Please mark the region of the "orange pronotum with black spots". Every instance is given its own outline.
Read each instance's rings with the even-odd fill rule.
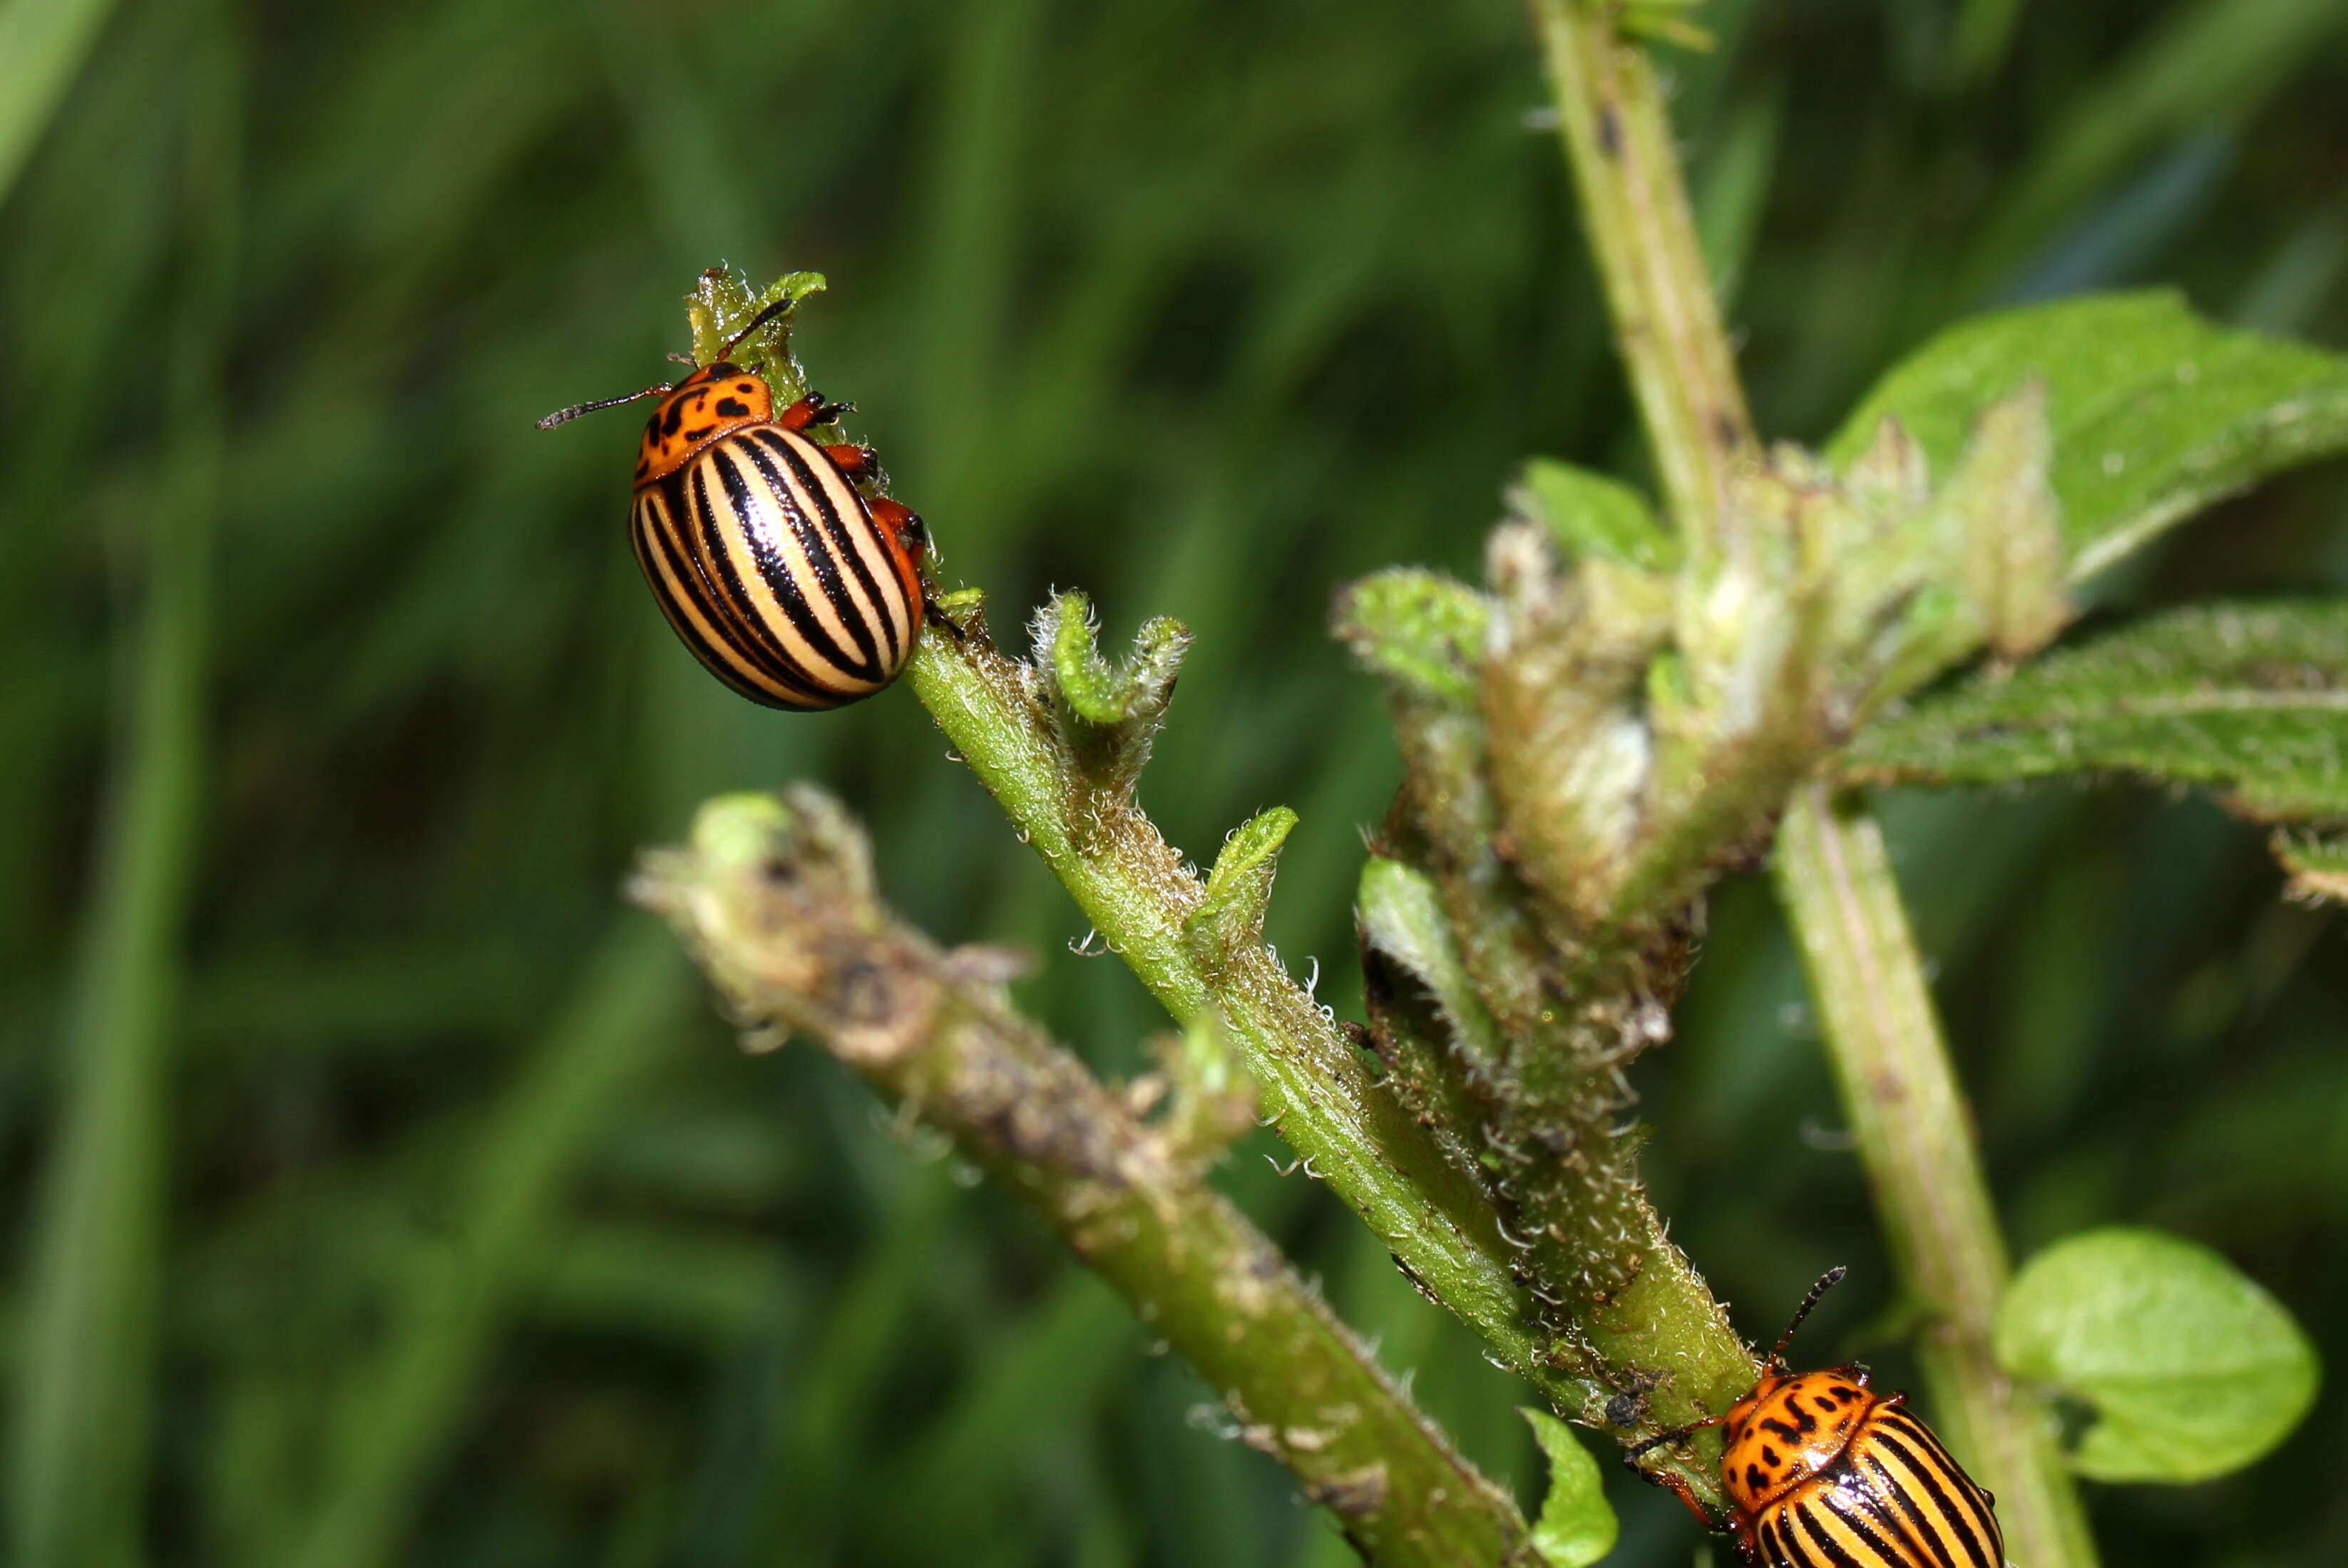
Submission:
[[[859,488],[880,476],[873,452],[862,446],[817,442],[808,432],[836,422],[848,409],[810,394],[778,412],[766,378],[726,359],[748,335],[789,307],[787,300],[762,310],[711,362],[674,385],[558,411],[539,422],[546,428],[583,413],[647,397],[660,397],[645,428],[635,469],[631,535],[638,562],[673,630],[706,669],[732,689],[761,705],[789,709],[833,708],[880,690],[902,670],[919,636],[927,603],[920,567],[928,536],[920,518],[900,503]]]
[[[1767,1372],[1751,1391],[1721,1416],[1659,1435],[1627,1450],[1626,1460],[1643,1478],[1672,1489],[1708,1528],[1734,1534],[1742,1561],[1764,1568],[2004,1568],[2003,1543],[1991,1494],[1970,1479],[1928,1427],[1905,1408],[1904,1393],[1875,1394],[1865,1368],[1855,1365],[1799,1374],[1787,1370],[1783,1357],[1794,1333],[1825,1291],[1844,1275],[1838,1268],[1815,1285],[1767,1361]],[[1715,1424],[1725,1430],[1720,1478],[1732,1511],[1725,1521],[1714,1518],[1678,1474],[1646,1470],[1636,1462],[1648,1451]]]

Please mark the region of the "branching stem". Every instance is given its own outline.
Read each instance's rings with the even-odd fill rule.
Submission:
[[[694,848],[650,856],[636,895],[675,923],[738,1015],[811,1033],[891,1099],[917,1112],[1031,1207],[1224,1397],[1240,1439],[1284,1462],[1372,1563],[1404,1568],[1477,1568],[1512,1561],[1527,1532],[1511,1500],[1459,1457],[1261,1233],[1204,1181],[1202,1153],[1177,1137],[1180,1118],[1151,1125],[1004,1002],[986,954],[942,954],[878,903],[862,834],[829,799],[802,789],[786,798],[738,797],[711,802],[695,826]]]
[[[2013,1558],[2034,1568],[2089,1568],[2096,1559],[2042,1406],[2002,1375],[1989,1354],[1989,1323],[2008,1264],[1965,1112],[1876,824],[1864,814],[1838,815],[1820,787],[1805,788],[1783,824],[1776,861],[1778,885],[1806,957],[1833,1057],[1886,1226],[1910,1289],[1933,1315],[1922,1346],[1936,1408],[1962,1455],[1997,1493]],[[1749,417],[1699,251],[1658,80],[1644,51],[1619,36],[1619,5],[1605,0],[1533,0],[1574,179],[1618,337],[1667,499],[1694,563],[1722,548],[1724,480],[1754,443]]]
[[[1128,806],[1074,831],[1071,781],[1052,745],[1032,674],[996,651],[973,615],[963,641],[935,634],[921,640],[907,677],[953,747],[1075,899],[1098,934],[1181,1024],[1212,1008],[1231,1032],[1259,1085],[1262,1113],[1365,1222],[1421,1285],[1475,1328],[1507,1359],[1570,1409],[1582,1392],[1543,1367],[1488,1204],[1453,1171],[1424,1131],[1373,1085],[1350,1040],[1260,943],[1245,948],[1212,974],[1184,939],[1183,923],[1204,897],[1200,882],[1144,815]]]

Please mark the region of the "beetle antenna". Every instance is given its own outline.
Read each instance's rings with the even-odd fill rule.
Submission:
[[[796,302],[790,296],[786,296],[767,305],[720,350],[714,363],[726,361],[736,346],[755,331],[790,309]]]
[[[1781,1369],[1785,1367],[1785,1354],[1796,1333],[1826,1293],[1843,1279],[1848,1274],[1848,1267],[1839,1265],[1830,1270],[1813,1285],[1794,1315],[1792,1319],[1769,1357],[1772,1366]]]
[[[633,402],[647,397],[668,393],[675,389],[672,385],[663,384],[625,396],[572,406],[558,410],[536,421],[538,428],[549,429],[585,414]]]
[[[663,384],[626,396],[564,407],[537,420],[538,428],[550,429],[585,414],[633,402],[644,397],[665,394],[675,389],[673,384]],[[791,308],[797,301],[786,295],[763,308],[721,348],[712,363],[724,362],[748,335]],[[698,364],[689,356],[672,354],[670,359],[690,365]]]

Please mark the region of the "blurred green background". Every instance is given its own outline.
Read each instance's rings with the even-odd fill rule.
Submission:
[[[942,541],[946,580],[983,584],[1007,634],[1051,584],[1091,590],[1113,636],[1170,612],[1200,639],[1143,800],[1193,855],[1262,805],[1299,809],[1271,924],[1292,965],[1358,1016],[1348,893],[1395,774],[1375,695],[1323,634],[1333,587],[1396,560],[1471,573],[1513,462],[1539,451],[1635,474],[1641,460],[1517,4],[786,0],[709,7],[576,0],[314,6],[211,0],[9,0],[0,14],[0,1159],[9,1218],[7,1500],[15,1561],[125,1562],[327,1568],[363,1564],[1340,1563],[1348,1553],[1105,1291],[814,1052],[744,1057],[661,931],[621,900],[630,859],[716,790],[816,779],[868,817],[892,900],[943,939],[1017,942],[1044,957],[1023,998],[1108,1072],[1131,1071],[1159,1018],[1014,837],[905,691],[828,717],[756,710],[706,679],[664,630],[623,542],[633,417],[533,431],[538,413],[657,378],[699,268],[827,272],[797,346]],[[1671,56],[1678,120],[1763,428],[1816,439],[1891,357],[1987,304],[2157,279],[2218,317],[2348,347],[2348,5],[2327,0],[1712,0],[1713,53]],[[2348,994],[2341,917],[2284,904],[2257,833],[2201,801],[2120,788],[1889,801],[1910,893],[2018,1251],[2104,1220],[2164,1224],[2228,1252],[2348,1367]],[[1766,889],[1727,884],[1675,1045],[1642,1068],[1658,1202],[1750,1335],[1766,1339],[1824,1266],[1856,1265],[1807,1337],[1811,1360],[1862,1354],[1904,1381],[1900,1312]],[[1518,1389],[1304,1177],[1275,1177],[1261,1142],[1227,1177],[1482,1464],[1535,1488]],[[2107,1563],[2336,1565],[2348,1558],[2336,1390],[2281,1454],[2214,1486],[2094,1493]],[[2348,476],[2335,463],[2226,506],[2100,589],[2099,616],[2209,595],[2348,588]],[[1710,1552],[1670,1500],[1625,1481],[1623,1565],[1684,1564]],[[146,1450],[152,1483],[127,1508],[103,1490]]]

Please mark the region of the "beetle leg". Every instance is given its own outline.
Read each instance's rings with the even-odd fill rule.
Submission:
[[[778,415],[776,422],[789,430],[798,431],[832,423],[854,410],[853,403],[834,404],[825,402],[820,394],[811,390],[807,395]]]
[[[850,443],[828,445],[822,449],[833,463],[850,478],[880,480],[885,477],[876,454],[871,448]]]
[[[1720,1524],[1711,1512],[1694,1494],[1687,1480],[1674,1471],[1642,1470],[1636,1472],[1651,1483],[1663,1487],[1672,1491],[1707,1531],[1720,1532]]]
[[[1716,1418],[1660,1434],[1630,1448],[1623,1455],[1624,1465],[1645,1482],[1670,1490],[1708,1532],[1726,1533],[1735,1526],[1724,1522],[1697,1499],[1686,1478],[1673,1470],[1647,1469],[1638,1461],[1649,1450],[1681,1439],[1706,1427],[1719,1423]]]
[[[921,517],[899,501],[884,497],[872,500],[867,503],[874,521],[900,542],[909,552],[917,556],[926,553],[930,542],[927,528]]]
[[[922,603],[925,622],[942,630],[958,645],[967,642],[967,634],[963,627],[945,613],[933,596],[925,591]]]

